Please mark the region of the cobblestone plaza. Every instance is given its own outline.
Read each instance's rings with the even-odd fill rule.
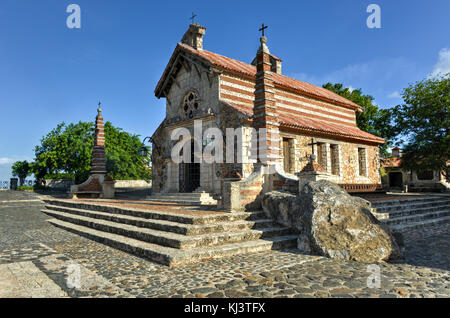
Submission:
[[[449,297],[450,259],[450,225],[444,224],[423,229],[410,230],[404,233],[405,246],[403,258],[393,263],[378,264],[380,269],[380,287],[370,288],[368,282],[371,274],[366,263],[338,261],[322,257],[300,254],[295,250],[270,251],[236,256],[172,268],[140,258],[54,227],[46,221],[49,217],[39,211],[44,207],[38,195],[31,193],[0,191],[0,297],[215,297],[376,297]],[[74,271],[78,276],[73,279]]]

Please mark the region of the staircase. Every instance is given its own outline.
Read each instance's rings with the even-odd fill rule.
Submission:
[[[417,198],[382,201],[378,201],[372,202],[372,208],[377,209],[373,213],[380,221],[386,224],[394,231],[403,231],[411,229],[426,227],[450,222],[450,197],[440,196],[435,197]]]
[[[262,212],[249,212],[229,213],[215,212],[205,215],[192,215],[188,213],[173,213],[104,205],[97,203],[52,199],[46,199],[45,208],[42,212],[52,217],[48,222],[56,226],[85,237],[136,255],[173,267],[205,260],[227,257],[240,254],[295,247],[297,243],[297,236],[288,228],[277,225]]]
[[[170,203],[188,205],[196,206],[205,205],[217,205],[217,201],[207,192],[194,192],[190,193],[162,193],[154,194],[146,198],[147,201]]]

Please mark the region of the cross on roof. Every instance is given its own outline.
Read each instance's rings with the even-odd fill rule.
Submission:
[[[261,29],[260,27],[259,31],[262,31],[262,36],[264,36],[264,30],[268,28],[268,26],[265,26],[263,22]]]
[[[102,105],[101,104],[101,101],[99,101],[98,106]]]
[[[196,16],[197,18],[197,15],[193,13],[192,14],[192,15],[190,19],[192,20],[192,24],[194,24],[194,20]]]

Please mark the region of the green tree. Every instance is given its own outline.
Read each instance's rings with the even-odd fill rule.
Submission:
[[[403,166],[407,169],[423,172],[428,170],[450,172],[447,163],[450,158],[450,73],[445,75],[430,77],[410,85],[402,91],[402,96],[405,103],[394,107],[393,112],[394,120],[396,129],[400,134],[397,140],[403,144]]]
[[[106,122],[105,127],[105,146],[107,170],[111,172],[112,177],[115,179],[129,180],[138,179],[151,180],[151,170],[150,166],[151,158],[151,152],[149,151],[147,157],[139,157],[139,150],[142,146],[142,142],[137,135],[131,135],[119,128],[115,128],[110,122]]]
[[[41,144],[35,147],[35,162],[33,165],[33,170],[37,178],[42,178],[46,176],[56,177],[61,176],[74,178],[76,183],[80,183],[84,181],[88,178],[91,166],[93,145],[94,143],[94,124],[91,122],[80,122],[76,124],[69,124],[61,123],[48,134],[41,139]],[[107,166],[108,171],[114,179],[143,179],[147,180],[151,178],[151,171],[149,167],[150,156],[145,158],[140,157],[138,153],[142,144],[138,135],[132,135],[119,128],[114,127],[110,122],[105,122],[105,147]]]
[[[29,176],[31,174],[30,165],[26,160],[24,161],[18,161],[13,163],[12,168],[12,175],[15,176],[19,177],[20,183],[20,184],[22,187],[27,176]]]
[[[397,132],[391,123],[392,119],[392,114],[390,109],[383,109],[373,104],[374,99],[372,96],[363,94],[361,89],[350,90],[350,89],[339,83],[334,84],[330,83],[326,83],[323,87],[357,104],[363,108],[362,112],[356,114],[356,121],[358,128],[362,130],[387,140],[385,144],[380,145],[380,156],[385,157],[391,156],[390,155],[387,150],[391,145],[391,140],[395,137]]]

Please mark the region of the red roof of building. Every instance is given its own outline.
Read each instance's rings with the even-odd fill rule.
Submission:
[[[385,158],[381,159],[381,166],[387,168],[392,168],[392,167],[396,168],[400,167],[402,162],[402,158],[398,157],[393,157],[389,158]]]
[[[278,118],[282,126],[297,128],[312,133],[317,132],[355,139],[363,140],[378,143],[385,143],[384,139],[363,131],[356,127],[352,127],[345,125],[341,125],[333,123],[316,120],[302,116],[292,114],[288,116],[279,113]],[[249,117],[253,116],[253,109],[229,102],[225,102],[238,111],[245,114]]]
[[[291,89],[301,94],[314,97],[354,109],[362,110],[362,107],[345,98],[326,89],[279,74],[273,73],[272,77],[275,85],[285,88]],[[256,67],[253,65],[204,50],[197,50],[186,44],[178,43],[178,46],[188,51],[206,59],[220,69],[243,75],[248,77],[255,78],[256,76]]]
[[[279,120],[282,126],[297,128],[312,133],[317,132],[377,143],[385,143],[384,139],[363,131],[355,127],[316,120],[293,114],[289,116],[280,115]],[[290,90],[300,95],[306,96],[349,108],[359,112],[363,109],[360,106],[347,99],[324,88],[300,81],[277,73],[273,73],[273,79],[275,86],[283,89]],[[214,53],[204,50],[197,50],[186,44],[178,43],[176,51],[180,49],[191,53],[211,64],[223,71],[250,79],[255,81],[256,75],[256,67],[250,64],[236,60]],[[250,117],[253,116],[253,109],[228,102],[225,103]]]

